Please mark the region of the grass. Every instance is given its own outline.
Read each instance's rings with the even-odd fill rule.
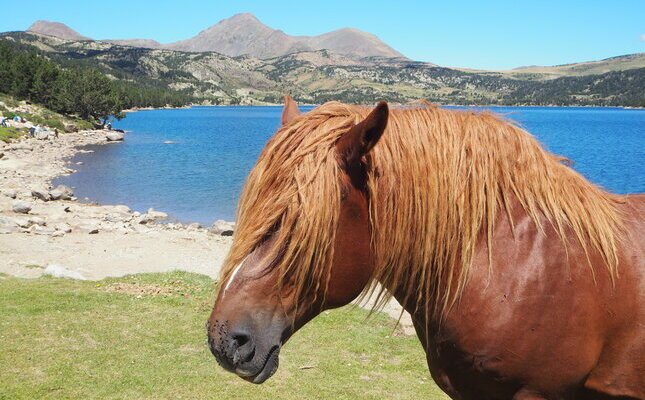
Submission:
[[[25,267],[23,268],[34,269],[42,269],[46,268],[42,266],[37,264],[28,264],[23,266]]]
[[[42,277],[33,281],[0,275],[0,399],[52,399],[56,398],[145,399],[230,399],[234,398],[255,399],[378,399],[385,398],[408,399],[448,399],[433,383],[425,365],[425,357],[417,338],[392,335],[394,321],[380,313],[367,319],[365,310],[350,308],[325,312],[298,332],[283,348],[279,370],[269,381],[259,386],[248,383],[218,367],[206,345],[204,324],[212,307],[213,281],[204,276],[180,272],[162,274],[145,274],[94,282]]]
[[[15,128],[7,128],[0,126],[0,141],[9,142],[20,137],[21,136],[25,134],[26,133]]]

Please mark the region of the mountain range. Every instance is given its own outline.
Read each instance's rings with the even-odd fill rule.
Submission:
[[[395,103],[406,103],[413,100],[424,99],[441,104],[484,105],[558,105],[645,106],[645,53],[622,56],[591,62],[551,67],[533,67],[504,71],[480,71],[441,67],[430,63],[413,61],[402,57],[365,57],[349,56],[329,50],[304,51],[263,59],[245,55],[232,57],[213,51],[194,52],[136,47],[104,41],[64,39],[32,32],[8,32],[0,34],[0,39],[20,49],[35,51],[64,68],[79,66],[96,68],[112,79],[141,87],[175,91],[191,97],[196,104],[275,104],[281,102],[283,94],[289,94],[301,103],[318,104],[332,100],[358,104],[370,104],[383,99]]]
[[[250,13],[242,13],[223,20],[208,28],[191,38],[167,44],[163,44],[151,39],[107,39],[102,41],[129,46],[156,49],[164,49],[194,52],[217,52],[232,57],[245,55],[261,59],[277,57],[300,52],[327,49],[339,54],[355,57],[375,57],[396,58],[404,56],[383,42],[375,35],[352,28],[345,28],[315,36],[293,36],[267,26]],[[39,20],[32,24],[26,31],[72,40],[93,40],[82,35],[62,23]]]

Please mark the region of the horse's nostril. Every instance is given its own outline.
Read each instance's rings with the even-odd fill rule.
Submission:
[[[255,347],[249,334],[245,332],[236,332],[232,334],[231,339],[233,342],[233,346],[235,350],[233,353],[232,358],[233,365],[237,366],[238,365],[249,361],[254,358],[255,351]]]
[[[238,348],[243,346],[250,341],[250,336],[247,334],[243,333],[233,334],[233,340],[237,341],[237,346]]]

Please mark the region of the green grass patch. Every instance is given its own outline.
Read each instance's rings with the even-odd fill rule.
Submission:
[[[23,266],[25,267],[23,268],[34,269],[42,269],[46,268],[42,266],[37,264],[28,264]]]
[[[65,125],[63,120],[54,116],[49,112],[47,116],[43,116],[34,114],[27,114],[23,113],[22,115],[28,120],[35,124],[45,125],[49,126],[52,130],[56,128],[60,131],[65,132]]]
[[[180,272],[162,274],[145,274],[94,282],[50,278],[46,277],[30,280],[8,277],[0,278],[0,378],[0,399],[94,398],[99,399],[173,399],[177,398],[258,399],[379,399],[386,398],[409,399],[448,399],[433,383],[427,370],[424,353],[416,338],[391,335],[395,321],[380,313],[367,319],[367,312],[353,307],[325,312],[304,327],[282,349],[279,372],[263,385],[253,385],[220,368],[207,348],[204,324],[212,306],[214,282],[206,276]]]
[[[14,140],[20,137],[26,133],[15,128],[7,128],[0,126],[0,141],[9,142]]]

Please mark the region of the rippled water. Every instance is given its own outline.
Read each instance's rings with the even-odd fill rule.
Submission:
[[[92,147],[94,153],[77,155],[73,161],[83,161],[83,165],[75,166],[77,173],[57,179],[57,183],[62,183],[75,187],[76,196],[107,204],[125,204],[136,210],[143,211],[150,207],[164,211],[183,222],[211,223],[216,219],[233,220],[238,196],[244,181],[266,141],[279,126],[281,107],[241,107],[197,107],[186,109],[142,111],[130,114],[122,121],[115,123],[115,127],[131,131],[123,143]],[[601,185],[616,193],[645,192],[645,110],[631,110],[615,108],[496,107],[492,109],[518,121],[531,132],[551,151],[574,160],[574,167],[594,183]],[[175,144],[163,144],[174,140]]]

